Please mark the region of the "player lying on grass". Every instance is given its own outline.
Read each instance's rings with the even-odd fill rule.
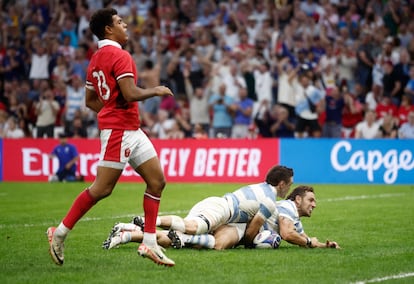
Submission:
[[[309,237],[304,231],[300,218],[303,217],[310,217],[316,206],[316,200],[313,187],[307,186],[298,186],[289,195],[286,200],[278,201],[276,210],[263,226],[260,230],[270,230],[279,233],[284,240],[292,244],[304,247],[317,248],[340,248],[337,242],[327,240],[326,242],[322,243],[315,237]],[[209,234],[193,235],[184,234],[178,231],[157,231],[157,236],[159,244],[164,247],[172,247],[176,248],[187,247],[201,247],[219,250],[235,247],[243,243],[242,239],[246,226],[245,222],[236,224],[233,223],[220,226],[217,230]],[[115,225],[108,238],[103,244],[104,249],[110,249],[121,244],[125,244],[129,242],[140,242],[142,239],[142,229],[143,223],[142,218],[138,216],[133,219],[134,224],[128,223],[120,223]]]
[[[159,245],[165,248],[174,247],[172,248],[192,247],[214,249],[219,250],[233,247],[239,243],[242,238],[247,224],[239,223],[232,223],[230,224],[222,225],[215,231],[209,234],[193,235],[186,234],[178,231],[171,230],[157,230],[157,241]],[[118,223],[114,225],[107,239],[103,242],[102,247],[109,250],[122,244],[126,244],[130,242],[134,242],[141,243],[143,236],[143,224],[141,216],[138,216],[133,219],[131,223]]]
[[[289,194],[285,200],[277,202],[277,211],[266,222],[264,226],[265,229],[271,230],[279,233],[283,240],[295,245],[312,248],[335,248],[339,249],[340,247],[337,242],[328,240],[322,243],[315,237],[309,237],[305,232],[301,221],[301,217],[311,217],[312,212],[316,207],[316,199],[313,187],[301,185],[297,187]]]
[[[284,198],[289,190],[293,180],[293,169],[284,166],[276,165],[271,168],[266,175],[264,182],[245,186],[235,191],[228,193],[221,197],[209,197],[195,204],[185,218],[173,215],[157,217],[156,225],[161,228],[169,230],[170,229],[192,235],[199,235],[213,232],[217,230],[220,226],[231,223],[249,223],[249,225],[244,233],[244,239],[247,244],[251,244],[267,218],[269,218],[276,208],[276,200],[278,196]]]
[[[102,247],[109,250],[121,244],[125,244],[131,242],[141,243],[143,239],[144,235],[143,228],[135,223],[136,216],[131,223],[119,223],[115,224],[110,233],[108,237],[103,243]],[[156,236],[158,245],[164,248],[175,247],[177,248],[182,246],[180,240],[175,232],[171,230],[170,231],[162,230],[156,230]]]
[[[209,197],[199,202],[192,207],[188,215],[184,218],[174,215],[157,217],[156,225],[169,231],[156,233],[166,235],[171,230],[184,233],[180,236],[187,243],[200,242],[202,246],[209,248],[222,249],[231,247],[237,244],[243,236],[245,243],[252,244],[254,238],[258,233],[265,222],[272,214],[276,209],[276,204],[277,196],[284,198],[293,182],[293,169],[284,166],[276,165],[271,168],[267,173],[264,182],[245,186],[231,193],[227,193],[222,197]],[[134,229],[129,233],[124,233],[123,227],[131,228],[131,225],[125,226],[122,224],[115,225],[108,238],[104,243],[104,248],[111,248],[115,246],[117,242],[121,242],[139,241],[141,237],[141,232],[144,228],[144,218],[136,217],[136,225],[140,226],[141,230]],[[242,225],[238,226],[237,223],[249,223],[248,227]],[[215,237],[211,236],[214,231]],[[221,241],[216,242],[217,238]],[[231,223],[231,225],[222,226]]]

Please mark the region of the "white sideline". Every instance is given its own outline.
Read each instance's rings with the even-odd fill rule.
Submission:
[[[355,196],[348,196],[336,198],[319,199],[318,202],[329,202],[346,201],[355,200],[370,199],[383,198],[403,196],[407,194],[401,193],[392,193],[390,194],[367,195]],[[131,218],[141,214],[129,214],[127,215],[122,215],[106,217],[87,217],[83,218],[78,222],[85,222],[109,219],[124,219]],[[179,215],[188,213],[188,210],[177,210],[179,211],[165,212],[159,212],[159,215]],[[45,223],[41,224],[24,224],[23,227],[47,226],[50,226],[50,223]],[[0,229],[7,228],[11,228],[20,226],[21,225],[9,224],[11,225],[0,224]]]
[[[93,217],[95,218],[87,217],[83,218],[79,220],[79,222],[84,221],[92,221],[108,219],[119,219],[134,218],[132,217],[143,215],[143,211],[142,214],[133,214],[114,216],[102,218],[103,217]],[[179,215],[188,213],[188,210],[176,210],[178,211],[163,212],[159,212],[159,216],[164,215]],[[128,222],[128,221],[129,220],[125,221]]]
[[[394,197],[403,196],[407,194],[401,193],[393,193],[391,194],[386,194],[370,195],[352,196],[348,196],[337,198],[320,199],[317,201],[333,202],[340,201],[357,200],[368,199],[383,198]]]
[[[128,217],[130,219],[138,215],[143,215],[143,213],[139,214],[131,214],[114,216],[106,217],[85,217],[79,220],[79,222],[83,222],[96,221],[110,219],[121,219],[125,221],[125,222],[129,222]],[[21,225],[15,224],[6,225],[4,224],[0,224],[0,229],[9,228],[21,227],[22,226],[26,228],[30,227],[34,227],[38,226],[47,227],[51,225],[50,221],[49,223],[31,224],[25,224]],[[179,215],[188,213],[188,210],[177,210],[179,211],[163,212],[159,212],[159,215]],[[60,221],[55,221],[58,222]]]
[[[375,278],[368,280],[361,281],[350,283],[351,284],[359,284],[372,283],[381,282],[393,279],[399,279],[411,277],[414,277],[414,272],[411,272],[407,273],[402,273],[400,274],[387,276],[379,278]]]

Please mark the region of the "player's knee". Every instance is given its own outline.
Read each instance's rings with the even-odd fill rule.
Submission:
[[[222,250],[230,248],[238,242],[236,237],[231,235],[225,234],[226,235],[220,234],[214,235],[215,241],[214,249],[217,250]]]
[[[186,224],[185,229],[185,233],[192,235],[196,235],[197,233],[197,227],[195,226],[187,226]]]
[[[158,179],[157,184],[157,188],[161,191],[165,188],[166,184],[165,178],[161,178],[163,179]]]
[[[105,189],[107,190],[103,191],[101,198],[101,199],[104,198],[105,198],[111,195],[112,193],[112,189]]]
[[[90,187],[89,190],[91,196],[97,201],[98,201],[107,197],[111,195],[113,188],[111,187],[101,187],[103,188]]]
[[[196,235],[197,233],[197,231],[198,225],[196,221],[192,219],[184,219],[184,225],[185,233],[192,235]]]
[[[153,194],[157,194],[160,195],[164,188],[165,188],[166,184],[165,178],[157,178],[159,179],[155,179],[148,183],[148,188]]]
[[[188,220],[184,219],[185,233],[192,235],[195,235],[197,231],[197,223],[192,220]]]
[[[222,250],[226,249],[226,247],[223,243],[219,242],[218,241],[216,238],[216,242],[214,248],[216,250]]]
[[[207,223],[203,220],[200,220],[196,223],[196,227],[194,228],[195,234],[200,235],[198,234],[203,234],[208,233],[209,229],[209,227]]]

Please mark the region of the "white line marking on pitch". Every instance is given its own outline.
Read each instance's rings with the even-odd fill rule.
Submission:
[[[414,272],[411,272],[407,273],[403,273],[395,275],[385,276],[387,277],[376,278],[368,280],[360,281],[352,283],[350,284],[359,284],[372,283],[381,282],[394,279],[399,279],[411,277],[414,277]]]
[[[370,195],[352,196],[348,196],[336,198],[320,199],[319,202],[323,201],[327,202],[346,201],[354,200],[371,199],[382,198],[395,197],[407,195],[403,193],[394,193],[392,194],[386,194]],[[140,214],[127,214],[129,215],[123,215],[107,217],[87,217],[83,218],[78,222],[86,222],[99,220],[114,219],[124,219],[131,218]],[[22,224],[24,225],[16,224],[9,224],[11,225],[0,224],[0,229],[7,228],[11,228],[23,226],[24,227],[47,226],[51,223],[42,224]],[[159,212],[159,215],[176,215],[187,214],[189,210],[177,210],[179,211],[167,212]]]
[[[86,217],[79,220],[79,222],[83,222],[96,221],[111,219],[124,219],[126,223],[127,222],[130,222],[132,217],[138,216],[139,215],[143,215],[143,213],[139,214],[131,214],[114,216],[106,217]],[[43,226],[51,226],[50,221],[49,223],[29,224],[9,224],[11,225],[0,224],[0,229],[9,228],[21,227],[22,226],[27,228],[32,227]],[[160,215],[176,215],[187,214],[189,210],[177,210],[179,211],[163,212],[159,212]]]
[[[352,196],[348,196],[336,198],[321,199],[318,201],[324,201],[331,202],[342,201],[355,200],[370,199],[381,198],[396,197],[406,195],[403,193],[396,193],[394,194],[386,194],[370,195]]]
[[[143,213],[141,214],[132,214],[115,216],[107,217],[88,217],[80,219],[79,221],[92,221],[110,219],[121,219],[132,218],[136,216],[140,216],[144,214]],[[179,211],[163,212],[159,212],[159,215],[179,215],[188,213],[188,211],[186,210],[177,210]]]

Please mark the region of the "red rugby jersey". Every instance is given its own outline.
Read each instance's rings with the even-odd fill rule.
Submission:
[[[120,79],[126,77],[133,77],[135,82],[137,82],[137,71],[136,66],[130,54],[121,47],[117,42],[110,40],[102,40],[98,42],[98,49],[93,55],[91,59],[87,70],[86,87],[95,91],[98,95],[104,106],[97,115],[99,129],[112,129],[135,130],[140,127],[140,123],[138,106],[138,102],[127,102],[124,98],[117,82]]]

